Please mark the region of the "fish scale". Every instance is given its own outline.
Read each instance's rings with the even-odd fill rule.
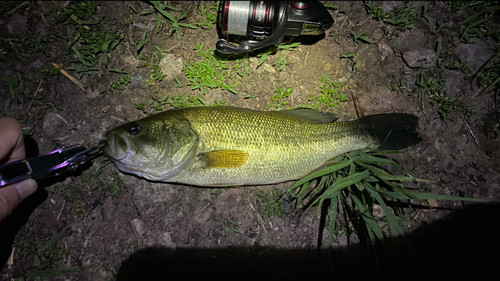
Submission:
[[[133,173],[150,179],[204,186],[256,185],[277,183],[300,178],[325,165],[326,161],[344,152],[366,148],[375,148],[387,141],[389,147],[403,148],[420,141],[415,131],[419,120],[415,116],[407,114],[389,114],[368,116],[354,121],[342,122],[317,122],[325,114],[312,110],[305,109],[282,112],[269,112],[230,107],[194,107],[166,111],[116,128],[108,134],[108,142],[116,145],[112,148],[105,149],[105,153],[124,171]],[[163,161],[150,161],[140,153],[140,146],[148,149],[148,154],[169,154],[165,151],[171,151],[170,157],[177,153],[174,162],[167,157]],[[131,135],[126,129],[135,126],[142,129],[138,135]],[[139,147],[133,156],[129,151],[132,147]],[[169,175],[167,179],[161,176],[165,173]],[[397,136],[398,140],[393,140],[392,135]],[[115,138],[112,143],[109,138]],[[155,129],[149,130],[150,125]]]

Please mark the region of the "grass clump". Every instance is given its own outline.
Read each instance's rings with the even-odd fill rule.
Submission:
[[[468,8],[474,9],[474,14],[465,19],[460,25],[458,39],[453,33],[450,41],[454,43],[463,42],[469,44],[474,42],[470,39],[474,37],[483,38],[490,37],[498,42],[500,39],[500,30],[495,26],[490,24],[490,20],[492,20],[496,14],[497,17],[500,10],[500,6],[494,1],[454,1],[449,3],[454,11],[458,11]]]
[[[268,47],[265,51],[258,54],[257,57],[260,57],[257,67],[258,67],[264,63],[269,55],[281,50],[282,51],[294,51],[300,44],[300,42],[298,42],[292,43],[295,37],[291,37],[290,41],[284,43],[279,46],[272,46]],[[289,63],[287,63],[283,66],[283,62],[286,58],[286,56],[281,57],[282,62],[274,65],[280,67],[280,70],[282,70],[281,65],[283,68]]]
[[[469,107],[458,99],[453,97],[451,97],[447,94],[447,90],[445,86],[444,80],[441,76],[436,73],[431,73],[429,74],[422,70],[420,74],[420,79],[416,82],[418,87],[419,96],[425,95],[429,97],[429,103],[433,106],[437,107],[437,111],[442,119],[446,119],[451,113],[456,112],[461,112],[467,115],[469,115],[475,112],[474,108]]]
[[[146,113],[153,111],[163,111],[165,106],[170,106],[174,108],[180,108],[198,106],[233,106],[225,101],[220,101],[216,100],[210,104],[206,102],[201,94],[194,97],[190,97],[183,94],[170,96],[171,95],[166,95],[159,99],[154,97],[147,103],[142,103],[136,104],[136,108]]]
[[[23,270],[22,275],[11,280],[27,281],[30,280],[45,280],[45,278],[50,278],[69,275],[80,271],[88,267],[71,266],[67,267],[59,267],[58,264],[66,257],[70,254],[70,251],[59,245],[58,241],[61,239],[68,229],[66,228],[48,240],[44,241],[39,241],[35,238],[40,229],[39,227],[34,227],[31,225],[26,225],[27,232],[23,237],[18,236],[14,242],[13,246],[16,250],[16,259],[20,260],[30,261],[31,265],[30,267]],[[26,263],[18,262],[19,265]]]
[[[200,13],[202,17],[202,22],[196,24],[200,27],[205,30],[205,33],[209,33],[214,25],[216,24],[217,20],[217,10],[218,5],[216,5],[206,6],[201,3],[200,2],[199,7]]]
[[[341,102],[347,101],[348,99],[346,95],[338,91],[344,87],[342,83],[329,80],[325,73],[320,80],[321,84],[320,88],[321,94],[317,94],[311,93],[307,104],[302,104],[295,107],[296,108],[308,108],[320,111],[329,111],[331,108],[338,109],[342,108]],[[280,87],[273,92],[275,93],[271,98],[272,103],[268,107],[278,111],[292,108],[286,106],[289,104],[289,99],[294,90],[293,88]]]
[[[285,213],[282,203],[280,199],[281,195],[276,191],[274,189],[270,195],[268,195],[258,191],[256,192],[257,196],[256,200],[258,208],[264,219],[274,217],[280,217],[280,218],[284,217]]]
[[[90,174],[87,178],[87,184],[96,186],[92,190],[99,190],[100,192],[104,192],[111,196],[118,196],[121,192],[123,188],[124,184],[123,179],[117,174],[110,174],[107,180],[103,180],[100,176],[102,173],[104,166],[111,162],[107,160],[105,165],[99,168],[95,174]]]
[[[240,235],[241,233],[238,228],[239,228],[240,225],[236,222],[230,219],[225,219],[222,224],[222,229],[224,233],[224,236],[227,237],[234,233]]]
[[[398,151],[367,152],[362,150],[346,153],[333,159],[336,164],[317,171],[296,182],[288,191],[297,200],[295,205],[300,206],[306,198],[312,198],[305,205],[305,210],[317,205],[327,211],[325,215],[330,216],[327,225],[329,232],[329,244],[331,245],[340,232],[356,233],[360,239],[367,239],[370,246],[378,240],[382,241],[385,236],[398,236],[403,234],[402,223],[404,219],[404,209],[412,204],[419,204],[428,206],[426,200],[460,200],[481,201],[475,199],[424,192],[408,191],[403,182],[429,182],[425,180],[415,178],[410,175],[393,175],[386,170],[389,166],[401,168],[399,164],[393,160],[385,157],[386,154],[393,153]]]
[[[45,49],[44,45],[45,41],[43,36],[40,34],[36,34],[38,35],[15,38],[10,41],[10,44],[15,53],[17,58],[22,60],[23,59],[28,59],[31,54],[43,54]]]
[[[212,89],[219,88],[230,91],[234,94],[237,93],[234,87],[238,86],[239,82],[232,84],[226,83],[226,80],[231,80],[235,77],[232,71],[233,67],[228,62],[228,60],[221,57],[216,56],[214,48],[203,51],[205,44],[204,42],[193,49],[198,50],[197,56],[203,59],[192,63],[186,63],[184,69],[183,69],[189,81],[188,85],[193,86],[191,90],[202,90],[204,94],[208,88]]]
[[[344,102],[348,100],[347,96],[339,92],[344,86],[342,83],[329,80],[327,74],[324,74],[320,80],[321,85],[320,88],[321,94],[317,94],[311,93],[308,100],[309,104],[301,105],[297,106],[297,108],[309,108],[321,111],[327,111],[332,108],[336,109],[340,109],[342,107],[341,102]]]
[[[112,33],[108,33],[98,29],[97,30],[93,29],[88,30],[84,28],[80,28],[78,37],[72,46],[72,48],[79,62],[83,65],[89,67],[95,67],[100,58],[106,67],[108,64],[108,53],[116,48],[120,42],[124,39],[124,34],[120,31]]]
[[[172,29],[172,33],[176,33],[177,40],[180,40],[180,27],[185,27],[195,29],[199,27],[189,24],[180,22],[178,22],[186,18],[188,12],[185,12],[176,18],[172,15],[166,11],[166,9],[173,10],[177,10],[167,5],[167,4],[160,1],[149,1],[157,12],[157,19],[156,32],[158,32],[162,24],[161,25],[161,21],[163,16],[171,25]]]
[[[418,19],[420,19],[422,15],[417,12],[411,1],[407,2],[405,7],[401,9],[396,7],[392,9],[387,13],[382,10],[381,5],[373,1],[365,1],[365,6],[368,13],[374,15],[374,19],[378,21],[382,21],[391,25],[395,26],[398,31],[403,32],[412,29],[415,25]]]
[[[290,88],[280,87],[274,91],[275,95],[271,96],[272,104],[268,106],[268,108],[272,108],[277,111],[279,111],[285,109],[289,102],[284,100],[288,100],[288,98],[293,92],[293,88]]]

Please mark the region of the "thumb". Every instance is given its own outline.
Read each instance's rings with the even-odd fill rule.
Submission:
[[[3,221],[6,217],[10,215],[15,208],[20,204],[20,202],[35,192],[37,188],[37,183],[34,179],[29,179],[18,183],[1,188],[0,189],[0,221]]]

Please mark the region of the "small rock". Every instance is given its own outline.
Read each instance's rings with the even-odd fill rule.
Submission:
[[[455,53],[458,57],[461,62],[467,65],[469,69],[472,73],[476,73],[486,61],[490,59],[495,53],[494,49],[493,44],[487,41],[476,39],[474,39],[474,44],[465,44],[461,43],[456,47]]]
[[[414,68],[431,68],[435,66],[437,61],[437,56],[435,52],[431,50],[422,48],[420,49],[419,49],[408,51],[403,54],[403,58],[409,67]]]
[[[64,238],[63,239],[64,247],[67,249],[69,249],[72,245],[74,242],[75,238],[73,236],[69,236]]]
[[[361,71],[366,71],[370,69],[374,69],[378,66],[379,62],[379,58],[380,56],[378,52],[378,48],[375,45],[371,44],[364,44],[360,49],[358,52],[358,56],[355,58],[357,59],[356,66],[356,70]]]
[[[44,66],[48,64],[49,64],[49,60],[46,56],[39,54],[34,54],[30,56],[30,59],[32,66],[38,69],[40,69]]]
[[[135,88],[145,88],[147,84],[146,80],[148,79],[147,73],[142,71],[140,71],[130,75],[131,80],[130,85]]]
[[[14,13],[10,18],[8,23],[7,26],[7,30],[9,34],[14,35],[18,35],[25,34],[28,26],[28,20],[26,16],[18,13]]]
[[[170,233],[166,232],[159,234],[157,238],[157,244],[170,248],[176,248],[176,244],[174,243],[173,242]]]
[[[394,48],[397,44],[397,42],[401,42],[401,44],[398,49],[399,52],[404,53],[404,52],[418,48],[423,48],[428,40],[424,30],[422,29],[414,28],[410,30],[408,30],[400,34],[394,41],[396,41]]]
[[[146,233],[145,224],[141,220],[137,219],[134,219],[130,221],[131,229],[132,227],[133,234],[135,238],[139,243],[140,244],[142,244],[143,239],[143,235]]]
[[[386,13],[390,12],[391,10],[395,8],[402,9],[405,7],[405,3],[401,1],[382,1],[378,3],[376,3],[381,5],[381,9]]]
[[[63,117],[58,114],[54,112],[48,112],[44,117],[43,122],[42,129],[45,134],[49,136],[52,136],[62,132],[66,132],[68,123]]]
[[[384,30],[381,28],[376,28],[369,34],[369,38],[373,40],[374,41],[378,41],[384,38],[385,34]]]
[[[380,42],[378,45],[379,50],[381,54],[381,59],[384,60],[388,57],[394,54],[394,52],[392,48],[386,43],[388,42]]]
[[[172,54],[166,54],[162,60],[158,64],[164,74],[167,74],[167,78],[168,77],[172,78],[180,74],[184,66],[183,60],[179,57],[177,58]]]
[[[443,76],[445,80],[445,86],[447,90],[447,94],[451,97],[455,99],[462,90],[462,87],[464,83],[464,74],[460,71],[444,69],[443,72]]]

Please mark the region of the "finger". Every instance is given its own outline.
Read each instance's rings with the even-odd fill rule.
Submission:
[[[0,221],[3,221],[6,217],[10,215],[15,208],[20,204],[20,202],[35,192],[37,188],[37,182],[31,179],[29,179],[19,183],[0,188]]]
[[[19,124],[15,119],[11,118],[0,118],[0,156],[0,161],[6,157],[8,162],[23,159],[25,158],[25,152],[23,138],[22,129]]]

